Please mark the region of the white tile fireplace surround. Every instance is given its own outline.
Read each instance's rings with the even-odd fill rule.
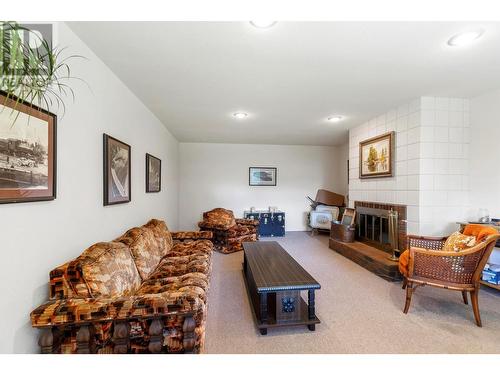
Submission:
[[[467,219],[469,204],[469,140],[470,118],[468,99],[437,97],[421,97],[377,117],[351,130],[349,136],[349,157],[350,161],[349,182],[349,195],[350,207],[357,201],[367,201],[407,205],[408,225],[408,233],[427,235],[446,235],[457,229],[456,221]],[[395,131],[395,176],[390,178],[359,179],[359,142],[390,131]]]

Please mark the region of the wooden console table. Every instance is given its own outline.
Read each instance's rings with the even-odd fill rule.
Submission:
[[[262,335],[267,335],[267,328],[283,326],[308,325],[309,330],[314,331],[315,325],[321,323],[315,314],[315,290],[321,288],[320,284],[306,271],[275,241],[265,241],[261,242],[243,242],[244,254],[243,275],[253,310],[254,319]],[[300,295],[301,290],[308,290],[308,304],[303,300]]]

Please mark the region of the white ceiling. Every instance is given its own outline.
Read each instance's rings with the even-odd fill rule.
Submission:
[[[347,129],[420,95],[471,97],[500,87],[500,23],[428,22],[279,22],[271,29],[257,29],[245,22],[70,22],[70,26],[82,39],[156,115],[180,142],[198,142],[327,145],[339,145],[347,140]],[[484,36],[473,45],[462,48],[450,48],[446,43],[450,36],[477,25],[486,30]],[[334,114],[346,115],[346,120],[335,124],[326,122],[325,118]],[[249,118],[237,121],[230,115],[238,111],[249,112]]]

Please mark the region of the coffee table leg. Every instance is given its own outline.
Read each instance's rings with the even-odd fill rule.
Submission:
[[[260,316],[261,324],[266,324],[268,319],[267,302],[268,298],[267,297],[267,293],[261,293],[259,294],[260,298]],[[259,330],[262,335],[267,335],[267,328],[263,328]]]
[[[309,289],[308,292],[308,317],[310,320],[315,319],[315,293],[314,289]],[[314,331],[315,329],[315,324],[311,324],[307,326],[309,330]]]

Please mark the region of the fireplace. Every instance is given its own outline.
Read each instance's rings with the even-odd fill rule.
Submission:
[[[379,249],[392,254],[393,249],[397,249],[401,252],[405,250],[406,245],[407,223],[407,208],[403,205],[356,201],[355,204],[357,219],[356,237],[358,241],[366,243]]]
[[[379,276],[390,281],[396,281],[401,279],[401,275],[399,272],[397,259],[391,258],[394,249],[402,252],[406,246],[406,234],[407,226],[406,221],[407,217],[406,206],[401,205],[356,201],[354,205],[356,210],[356,240],[350,243],[340,241],[331,237],[329,243],[330,248]]]
[[[360,207],[357,209],[356,230],[356,238],[360,241],[367,243],[379,249],[392,254],[394,249],[398,249],[398,212],[393,210],[388,210],[376,208]]]

